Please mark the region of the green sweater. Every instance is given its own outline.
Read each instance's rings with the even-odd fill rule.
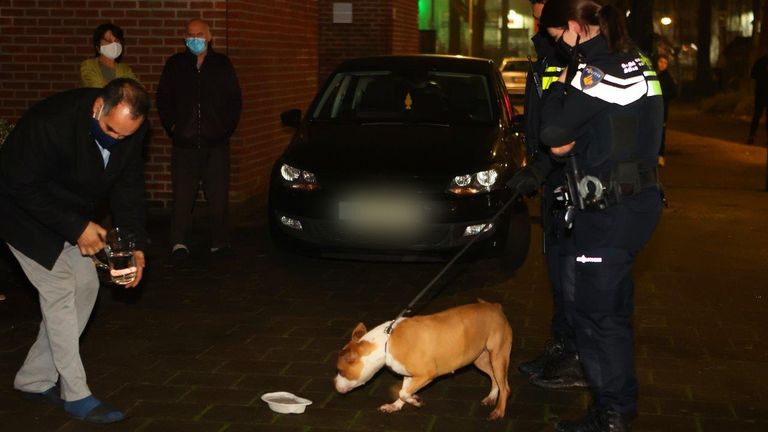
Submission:
[[[83,61],[80,66],[81,84],[82,87],[102,88],[108,83],[103,76],[99,64],[99,60],[97,56]],[[129,78],[139,81],[130,67],[122,63],[116,63],[115,78]]]

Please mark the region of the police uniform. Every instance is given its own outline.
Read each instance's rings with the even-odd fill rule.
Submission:
[[[563,164],[554,160],[546,147],[541,144],[539,135],[541,124],[541,102],[544,94],[553,83],[557,81],[563,69],[555,54],[551,39],[540,32],[531,38],[538,57],[527,77],[525,100],[526,144],[528,151],[528,165],[537,165],[536,169],[547,174],[543,186],[541,200],[541,220],[543,239],[543,248],[550,278],[553,301],[553,311],[551,331],[556,344],[563,344],[558,349],[575,350],[575,336],[565,316],[558,258],[559,240],[563,234],[562,214],[557,207],[554,190],[564,184]],[[540,374],[538,360],[550,361],[546,356],[521,365],[521,370],[527,373]]]
[[[662,137],[663,105],[658,80],[647,59],[638,52],[611,53],[605,38],[599,35],[577,46],[583,57],[574,76],[568,83],[554,82],[543,100],[541,142],[549,146],[560,146],[575,141],[575,146],[566,158],[568,175],[576,178],[572,227],[560,245],[561,277],[564,291],[567,316],[576,333],[577,349],[598,408],[611,409],[627,417],[636,415],[637,383],[634,371],[633,333],[631,325],[634,303],[632,268],[636,255],[649,239],[658,221],[662,206],[660,190],[655,173],[658,152]]]

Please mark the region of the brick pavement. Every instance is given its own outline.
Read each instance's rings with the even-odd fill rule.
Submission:
[[[38,323],[34,294],[12,270],[1,275],[9,299],[0,305],[0,428],[4,431],[274,431],[548,431],[557,418],[578,415],[589,401],[585,391],[545,391],[528,384],[513,367],[538,352],[547,338],[550,299],[539,245],[534,242],[527,264],[510,278],[489,261],[460,264],[445,277],[444,292],[422,311],[429,312],[481,298],[502,303],[515,332],[510,378],[512,391],[505,420],[491,423],[483,420],[490,410],[478,403],[488,390],[487,377],[470,367],[436,381],[421,393],[428,405],[388,415],[376,412],[376,406],[390,401],[392,389],[400,380],[390,372],[382,372],[365,386],[347,395],[337,395],[332,388],[335,355],[358,320],[370,326],[391,318],[441,269],[437,264],[372,263],[313,259],[279,254],[270,247],[262,217],[237,228],[237,257],[227,262],[209,263],[199,256],[185,269],[166,268],[163,245],[164,219],[154,219],[155,246],[151,247],[146,281],[140,291],[128,293],[103,287],[94,317],[81,344],[91,388],[97,396],[127,410],[130,419],[104,428],[67,419],[59,410],[23,400],[12,390],[12,378],[35,334]],[[765,192],[759,191],[764,150],[671,132],[665,179],[672,203],[648,249],[641,254],[637,267],[637,365],[641,388],[639,431],[768,431],[768,364],[766,305],[768,294],[768,229],[763,222],[768,206]],[[274,415],[258,397],[266,391],[288,390],[315,401],[303,415]],[[719,175],[712,174],[717,162],[731,167]]]

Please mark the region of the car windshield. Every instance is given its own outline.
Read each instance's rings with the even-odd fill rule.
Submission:
[[[413,71],[406,73],[390,71],[353,71],[336,74],[320,99],[312,115],[312,120],[329,121],[344,121],[364,123],[422,123],[457,124],[488,123],[494,119],[488,83],[484,75],[433,71],[418,73]]]
[[[503,67],[503,72],[528,72],[529,68],[528,60],[520,60],[518,61],[510,61],[505,63]]]

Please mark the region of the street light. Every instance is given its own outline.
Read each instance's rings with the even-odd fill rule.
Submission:
[[[664,17],[662,17],[660,21],[662,25],[667,26],[668,26],[672,23],[672,19],[670,17],[666,16]]]

